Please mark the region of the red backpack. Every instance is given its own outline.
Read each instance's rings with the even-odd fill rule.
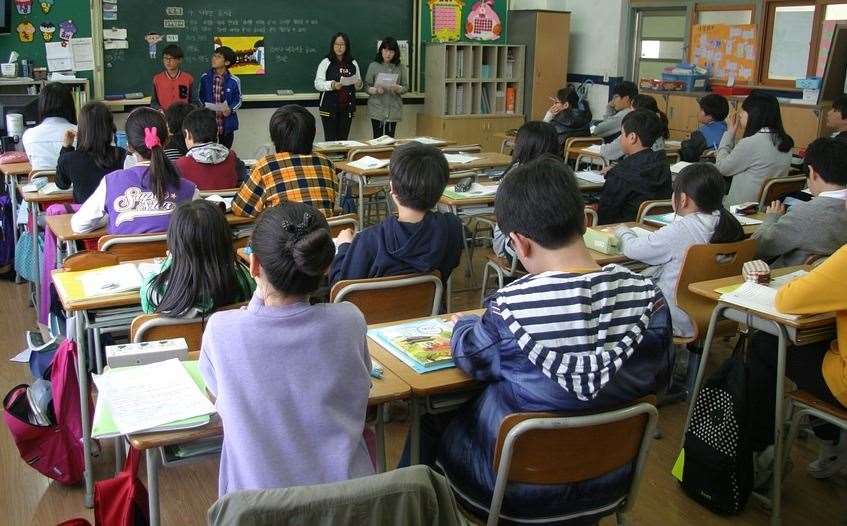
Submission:
[[[18,385],[7,394],[4,400],[4,419],[20,452],[21,457],[32,467],[44,475],[63,484],[77,484],[82,481],[84,473],[79,385],[75,365],[77,354],[76,343],[66,339],[58,348],[54,357],[50,375],[53,419],[51,425],[38,425],[32,423],[30,404],[27,399],[27,385]],[[89,412],[93,415],[93,407],[89,398]]]
[[[121,472],[111,479],[100,481],[95,484],[94,498],[95,518],[95,526],[144,526],[149,524],[148,495],[146,488],[137,476],[140,457],[140,451],[130,446],[128,454]]]

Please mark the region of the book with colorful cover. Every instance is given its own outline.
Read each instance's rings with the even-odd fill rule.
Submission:
[[[454,366],[451,350],[451,338],[454,324],[450,321],[439,318],[428,319],[371,329],[368,330],[368,336],[410,367],[420,374]]]

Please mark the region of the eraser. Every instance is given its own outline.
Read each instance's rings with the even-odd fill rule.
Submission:
[[[142,99],[145,95],[141,92],[134,92],[132,93],[128,93],[124,95],[125,99],[131,100],[138,99]]]
[[[293,95],[294,93],[294,91],[290,89],[281,89],[276,91],[277,95]]]

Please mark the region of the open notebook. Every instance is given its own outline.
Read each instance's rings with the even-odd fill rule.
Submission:
[[[782,313],[775,308],[775,300],[778,289],[787,283],[808,274],[805,270],[800,270],[774,278],[768,285],[764,285],[752,282],[745,282],[739,285],[734,285],[715,290],[721,293],[720,301],[753,310],[786,320],[797,320],[802,316]]]

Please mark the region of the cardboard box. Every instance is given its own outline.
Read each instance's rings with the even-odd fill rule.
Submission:
[[[183,361],[187,359],[188,352],[187,341],[183,338],[177,338],[155,341],[107,346],[105,351],[108,366],[112,368],[149,364],[175,358]]]

